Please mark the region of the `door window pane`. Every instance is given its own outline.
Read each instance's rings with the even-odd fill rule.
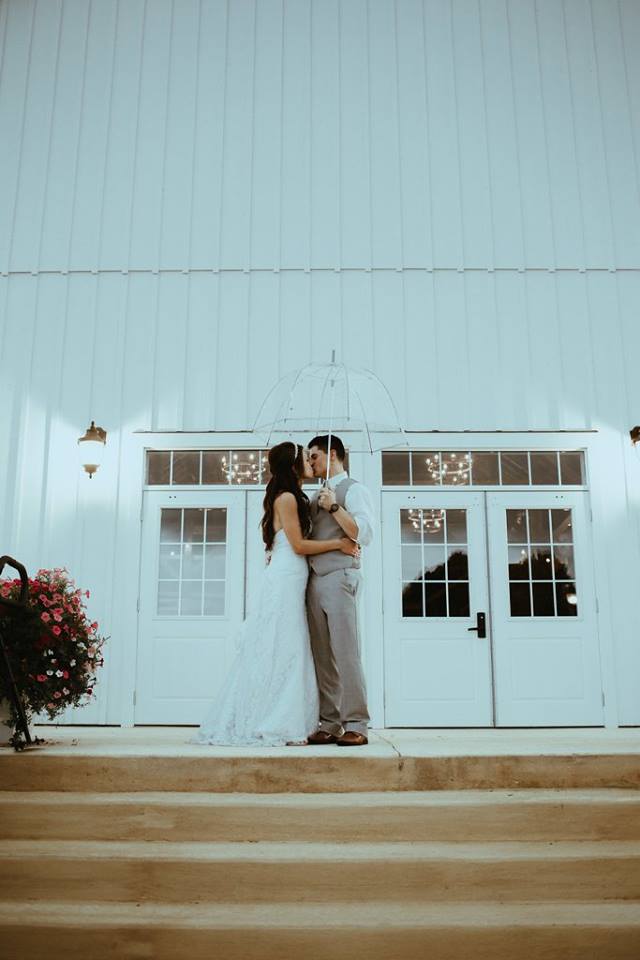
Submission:
[[[430,582],[425,584],[425,615],[428,617],[447,617],[447,595],[445,582]]]
[[[416,581],[422,579],[422,550],[420,545],[405,545],[401,547],[402,557],[402,577],[403,581]]]
[[[466,510],[452,509],[446,511],[446,537],[448,543],[467,543],[467,536]]]
[[[554,612],[553,583],[534,582],[532,585],[533,605],[533,610],[534,616],[554,616]]]
[[[204,607],[203,612],[205,616],[223,616],[225,611],[225,582],[220,580],[204,581]]]
[[[168,581],[164,580],[158,580],[158,594],[157,611],[159,616],[178,616],[179,594],[179,581],[175,580]]]
[[[575,582],[556,582],[556,594],[557,610],[558,616],[578,616],[576,585]]]
[[[226,529],[227,513],[226,508],[209,508],[206,512],[206,543],[222,543],[226,542]]]
[[[518,617],[527,617],[531,616],[530,588],[529,583],[512,583],[509,584],[510,594],[510,604],[511,616]]]
[[[181,593],[180,616],[202,616],[202,580],[183,580],[181,584]]]
[[[448,581],[469,580],[467,547],[452,546],[448,547],[447,577]]]
[[[446,575],[445,570],[445,546],[424,545],[423,552],[424,580],[444,580]]]
[[[527,511],[529,524],[529,543],[546,544],[550,542],[549,509],[532,509]]]
[[[423,591],[423,583],[404,583],[402,591],[402,617],[424,617]]]
[[[507,542],[511,544],[526,543],[528,538],[527,534],[526,511],[510,509],[506,511],[507,517]]]
[[[527,546],[508,546],[508,552],[509,574],[509,580],[530,580],[529,551]]]
[[[448,594],[449,608],[448,615],[451,617],[470,617],[469,586],[468,582],[464,583],[450,583],[448,585]]]
[[[161,520],[160,541],[166,543],[180,543],[182,539],[181,527],[182,521],[182,510],[173,508],[162,508],[161,513]]]
[[[225,545],[221,544],[207,544],[205,547],[205,579],[219,579],[223,580],[225,577],[225,566],[226,554]]]

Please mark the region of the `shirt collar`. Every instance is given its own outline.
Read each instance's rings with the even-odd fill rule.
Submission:
[[[333,491],[339,483],[348,478],[348,473],[344,470],[341,472],[333,476],[328,478],[328,485]]]

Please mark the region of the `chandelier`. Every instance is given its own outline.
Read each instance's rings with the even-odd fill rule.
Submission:
[[[430,480],[433,484],[440,484],[453,485],[467,482],[472,467],[472,458],[470,453],[463,453],[449,452],[444,455],[440,453],[429,455],[425,458],[425,462]]]
[[[414,530],[422,530],[424,533],[434,535],[443,528],[444,524],[445,511],[437,509],[412,509],[408,511],[408,518]]]
[[[226,478],[228,483],[247,484],[260,483],[260,464],[258,452],[252,451],[230,452],[229,457],[223,455],[221,459],[223,472]]]

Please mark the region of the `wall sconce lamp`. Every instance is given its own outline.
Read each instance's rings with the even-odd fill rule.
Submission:
[[[92,420],[90,425],[83,436],[79,438],[77,442],[80,447],[81,462],[85,471],[89,476],[90,480],[101,464],[106,442],[107,433],[102,427],[96,427],[95,422]]]

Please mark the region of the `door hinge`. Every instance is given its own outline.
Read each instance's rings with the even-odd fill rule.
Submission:
[[[138,613],[139,613],[140,609],[140,597],[137,598],[136,608]]]
[[[137,700],[137,691],[134,690],[133,695],[133,705],[136,706]]]
[[[603,690],[602,692],[602,705],[604,708],[605,704],[605,694]]]

